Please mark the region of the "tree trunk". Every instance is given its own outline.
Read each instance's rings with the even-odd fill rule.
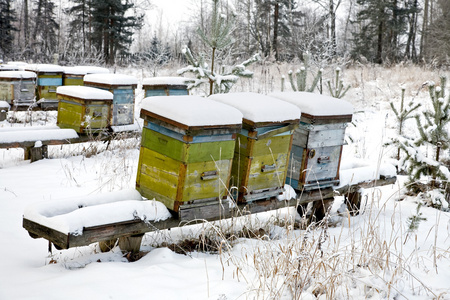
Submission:
[[[425,0],[424,4],[423,17],[422,31],[421,35],[420,44],[420,51],[419,49],[420,54],[419,54],[421,58],[425,58],[426,56],[426,52],[428,32],[428,27],[429,21],[428,23],[429,7],[429,0]]]
[[[211,72],[211,76],[213,76],[214,70],[215,51],[216,49],[214,46],[212,49],[212,55]],[[210,83],[210,95],[214,94],[213,93],[213,86],[214,82],[211,78],[209,79]]]
[[[383,21],[380,21],[380,22],[378,26],[378,34],[377,47],[376,62],[380,64],[383,62],[382,56],[383,48],[383,34],[384,26]]]
[[[278,37],[278,30],[279,12],[279,3],[277,2],[276,1],[274,9],[274,13],[273,38],[273,48],[275,55],[275,59],[277,62],[279,58],[278,55],[278,45],[277,41]]]
[[[337,51],[336,31],[336,17],[334,5],[334,0],[330,0],[329,3],[330,22],[330,26],[331,32],[330,31],[331,37],[332,50],[331,55],[334,57],[336,55]]]

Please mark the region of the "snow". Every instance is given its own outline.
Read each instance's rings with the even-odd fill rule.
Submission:
[[[107,73],[104,73],[100,74],[89,74],[85,76],[84,77],[84,82],[88,82],[95,83],[113,85],[137,85],[138,82],[136,77],[129,75],[119,74]]]
[[[46,73],[52,73],[54,72],[63,73],[64,70],[62,66],[51,64],[30,64],[26,66],[26,70],[29,70],[37,72]]]
[[[354,159],[349,161],[344,161],[341,166],[339,174],[340,179],[339,186],[340,187],[357,183],[374,181],[375,180],[379,180],[380,176],[389,177],[393,177],[397,175],[396,167],[388,163],[384,163],[379,165],[372,162],[362,160]]]
[[[174,97],[160,96],[148,97],[143,100],[142,105],[142,109],[185,125],[190,126],[212,126],[229,125],[242,124],[243,115],[240,111],[230,106],[214,101],[197,96],[178,96]]]
[[[417,214],[419,198],[405,195],[406,176],[398,176],[396,184],[363,190],[361,215],[350,216],[345,208],[343,196],[337,196],[331,208],[328,226],[312,226],[299,229],[291,221],[300,221],[294,207],[250,216],[150,232],[144,235],[141,248],[146,255],[136,262],[129,263],[117,246],[107,253],[101,253],[97,244],[65,250],[48,252],[48,240],[32,239],[22,227],[23,215],[31,212],[48,221],[59,217],[57,225],[77,232],[82,224],[92,224],[107,216],[89,210],[101,210],[117,217],[137,203],[151,203],[128,196],[116,196],[122,192],[134,194],[140,147],[135,139],[120,139],[107,146],[102,141],[78,144],[48,147],[49,158],[32,163],[23,160],[23,149],[0,149],[0,299],[145,299],[206,299],[210,300],[255,299],[397,299],[421,300],[426,299],[450,300],[450,247],[449,238],[450,212],[424,206],[420,207],[421,221],[416,231],[408,231],[408,218]],[[382,147],[398,128],[388,105],[395,91],[390,77],[385,78],[375,69],[376,79],[364,78],[364,86],[350,89],[345,98],[355,106],[352,123],[346,128],[346,143],[342,154],[341,181],[370,179],[394,173],[390,162],[396,149]],[[10,131],[19,136],[30,132],[56,129],[54,112],[33,112],[33,122],[21,123],[0,122],[0,132]],[[183,254],[176,253],[167,246],[191,238],[202,238],[210,232],[220,232],[219,241],[223,246],[219,253],[194,251]],[[244,226],[266,230],[262,238],[239,238],[233,230],[229,239],[226,233],[227,228],[238,228]],[[95,205],[71,210],[68,204],[78,204],[90,198]],[[427,90],[415,97],[424,103],[429,100]],[[102,199],[111,199],[112,194],[116,200],[129,198],[132,204],[125,200],[105,204]],[[412,119],[403,129],[410,134],[416,120]],[[69,208],[58,212],[49,210],[44,203],[52,203],[51,207]],[[254,79],[254,90],[265,89]],[[333,295],[320,293],[326,288],[332,289]],[[137,108],[142,104],[143,92],[136,102]],[[32,112],[14,112],[14,116],[27,115]],[[437,198],[443,196],[430,193],[422,196]],[[281,200],[293,190],[286,184],[286,194]],[[135,119],[140,121],[138,108]],[[95,154],[87,155],[93,148]],[[299,293],[295,298],[291,291]]]
[[[295,120],[300,118],[301,112],[299,108],[289,103],[271,97],[256,93],[244,92],[239,93],[216,94],[209,96],[209,99],[223,103],[234,107],[241,111],[245,119],[255,122],[283,122],[289,120]]]
[[[57,94],[69,96],[83,99],[96,100],[113,100],[113,96],[114,96],[111,92],[91,87],[81,86],[58,86],[57,89]]]
[[[42,140],[40,141],[59,140],[64,140],[69,139],[78,138],[78,134],[72,129],[49,129],[45,130],[23,130],[19,131],[15,130],[11,131],[0,131],[0,143],[9,143],[20,142],[35,141]]]
[[[268,95],[288,102],[289,102],[299,107],[303,113],[315,116],[326,116],[345,115],[349,115],[353,114],[353,108],[352,104],[344,100],[335,98],[328,96],[313,93],[303,92],[275,92]]]
[[[36,73],[28,71],[2,71],[4,72],[0,72],[0,81],[2,77],[3,78],[9,78],[28,79],[32,79],[36,78]]]
[[[96,74],[106,74],[110,73],[108,69],[106,68],[94,66],[73,66],[71,67],[64,67],[64,73],[69,74],[77,75]]]
[[[140,130],[140,128],[138,124],[134,123],[133,124],[123,125],[111,126],[111,128],[115,133],[124,132],[129,132],[134,131],[136,132]]]
[[[141,81],[144,86],[147,85],[184,85],[188,84],[185,82],[190,81],[192,81],[192,79],[181,77],[170,77],[166,76],[168,77],[155,77],[145,78]]]
[[[65,234],[81,235],[83,232],[83,227],[88,227],[132,220],[138,218],[144,221],[160,221],[168,219],[171,215],[165,206],[160,202],[147,200],[143,201],[141,195],[135,190],[123,190],[118,192],[105,193],[101,195],[92,195],[82,198],[78,197],[66,199],[59,199],[36,203],[27,207],[24,212],[24,218],[35,222],[58,231]]]
[[[4,109],[9,110],[10,108],[10,104],[9,106],[8,102],[2,100],[1,102],[0,100],[0,109]]]

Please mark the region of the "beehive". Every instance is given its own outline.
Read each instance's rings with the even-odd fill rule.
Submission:
[[[109,91],[83,86],[63,86],[57,88],[57,93],[59,102],[58,109],[57,125],[62,128],[70,128],[82,134],[91,133],[95,133],[103,130],[108,127],[109,123],[110,112],[113,95]]]
[[[137,79],[133,76],[117,74],[89,74],[84,77],[84,86],[93,87],[109,91],[113,94],[113,99],[110,120],[110,125],[112,126],[129,125],[134,123],[135,90],[137,86]]]
[[[187,79],[182,77],[155,77],[151,78],[143,78],[143,88],[145,92],[145,97],[158,96],[171,96],[188,95],[189,93],[187,89]]]
[[[6,101],[10,106],[32,105],[35,101],[36,75],[34,72],[22,71],[4,71],[0,73],[0,100]]]
[[[288,171],[286,182],[294,188],[298,190],[310,190],[328,187],[339,184],[339,170],[347,123],[352,121],[353,107],[349,102],[323,95],[303,92],[286,92],[284,93],[274,93],[269,95],[293,104],[301,109],[300,127],[295,130]]]
[[[37,80],[36,99],[41,101],[40,106],[44,109],[56,109],[58,105],[56,90],[57,87],[62,85],[63,68],[59,65],[43,64],[36,64],[34,65],[27,65],[26,70],[30,71],[35,72],[37,76]]]
[[[80,86],[84,85],[84,76],[88,74],[105,74],[109,73],[109,70],[105,68],[93,66],[75,66],[71,67],[64,67],[63,81],[63,85],[67,86],[68,85],[80,85]]]
[[[299,122],[300,114],[300,109],[293,105],[280,100],[256,93],[231,93],[213,95],[208,98],[235,107],[243,113],[243,129],[238,135],[234,155],[231,180],[231,185],[237,186],[239,192],[237,196],[240,203],[266,199],[279,195],[284,191],[284,185],[286,177],[288,158],[291,147],[293,133]]]
[[[241,128],[242,114],[237,110],[229,106],[217,102],[194,96],[184,96],[172,97],[158,96],[145,98],[142,105],[141,116],[144,120],[136,186],[143,196],[150,199],[155,198],[163,203],[171,210],[177,213],[181,219],[202,218],[212,218],[219,214],[218,206],[226,197],[235,145],[236,134]],[[228,205],[223,204],[222,209],[228,209]]]

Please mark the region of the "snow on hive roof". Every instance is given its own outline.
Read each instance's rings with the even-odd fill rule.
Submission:
[[[24,212],[24,218],[61,232],[66,234],[70,233],[75,235],[79,235],[83,233],[83,228],[93,226],[102,225],[132,220],[136,218],[149,221],[156,221],[168,219],[171,215],[161,202],[149,200],[144,201],[139,193],[133,189],[97,195],[92,195],[82,198],[78,197],[74,198],[53,200],[33,204],[27,207]]]
[[[150,78],[144,78],[143,81],[143,85],[186,85],[186,81],[190,81],[189,80],[188,78],[180,77],[154,77]]]
[[[257,93],[244,92],[242,93],[214,94],[208,98],[235,107],[243,113],[244,118],[254,122],[283,122],[287,120],[295,120],[300,118],[301,112],[299,108],[294,105],[278,99]]]
[[[133,76],[120,74],[104,73],[100,74],[89,74],[84,77],[84,82],[89,82],[102,84],[117,85],[137,85],[137,78]]]
[[[110,73],[109,69],[101,67],[95,66],[75,66],[72,68],[81,70],[87,74],[106,74]]]
[[[197,96],[177,96],[175,97],[159,96],[145,98],[142,103],[142,109],[175,121],[188,126],[206,126],[229,125],[242,124],[243,115],[240,111],[228,105],[213,101]]]
[[[63,67],[64,72],[65,74],[80,75],[85,75],[88,73],[84,70],[79,68],[73,67]]]
[[[24,78],[28,79],[32,78],[36,78],[36,73],[28,71],[2,71],[4,72],[0,72],[0,78]]]
[[[63,72],[63,67],[58,65],[50,64],[30,64],[32,65],[27,65],[26,68],[27,70],[31,70],[37,72]]]
[[[302,113],[308,114],[314,116],[326,116],[349,115],[353,114],[353,108],[352,104],[348,102],[341,99],[331,97],[319,94],[304,92],[275,92],[268,95],[289,102],[295,105],[301,109]]]
[[[57,88],[57,94],[60,94],[74,97],[83,99],[106,100],[113,100],[113,95],[111,92],[104,90],[91,87],[81,86],[60,86],[58,87]]]

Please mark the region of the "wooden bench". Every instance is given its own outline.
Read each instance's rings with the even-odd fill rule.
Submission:
[[[79,135],[72,129],[61,129],[55,125],[42,128],[36,127],[8,127],[0,128],[0,149],[19,148],[24,148],[24,161],[29,159],[33,162],[48,157],[47,146],[52,145],[58,145],[80,143],[92,141],[110,141],[118,137],[127,138],[136,136],[139,132],[136,126],[130,126],[125,128],[117,129],[111,132],[110,131],[100,132],[93,135]]]
[[[49,227],[24,215],[23,222],[23,226],[33,238],[46,238],[49,242],[50,247],[52,243],[57,249],[68,249],[73,247],[86,246],[95,242],[99,242],[102,251],[106,251],[119,240],[119,246],[123,252],[138,252],[143,235],[148,232],[178,227],[186,223],[186,220],[181,220],[173,217],[160,221],[144,220],[137,218],[130,217],[129,219],[92,226],[84,226],[81,233],[65,233]],[[313,202],[313,211],[317,219],[322,219],[337,194],[346,195],[352,200],[356,199],[356,196],[351,196],[359,193],[360,188],[370,188],[378,186],[393,184],[396,180],[396,176],[381,176],[377,180],[365,181],[337,187],[336,189],[328,188],[321,190],[305,191],[298,194],[296,199],[280,200],[273,197],[266,200],[260,200],[245,204],[239,204],[231,209],[224,209],[219,203],[214,207],[222,212],[221,217],[210,218],[207,216],[200,218],[190,220],[189,225],[198,222],[211,221],[249,214],[264,212],[281,208],[290,207],[296,207],[299,212],[309,203]],[[201,207],[199,207],[199,213],[201,213]]]

